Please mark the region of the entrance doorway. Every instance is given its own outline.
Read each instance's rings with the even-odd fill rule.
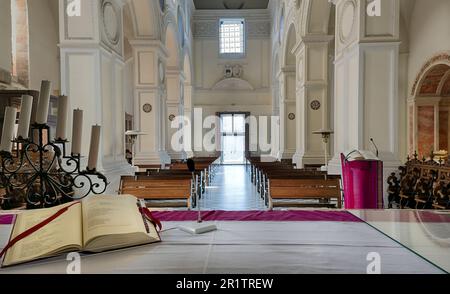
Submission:
[[[221,160],[221,164],[245,164],[245,153],[248,148],[248,126],[246,123],[246,118],[251,114],[239,112],[240,113],[219,113],[220,121],[220,130]]]

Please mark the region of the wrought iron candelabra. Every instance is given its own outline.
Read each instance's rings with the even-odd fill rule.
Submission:
[[[45,132],[50,139],[50,127],[46,124],[35,124],[31,126],[33,140],[20,138],[13,140],[15,152],[0,151],[1,160],[0,181],[6,191],[1,207],[5,209],[15,208],[26,201],[27,209],[50,207],[75,200],[79,200],[91,194],[101,194],[105,192],[109,183],[103,174],[95,170],[81,170],[81,154],[73,154],[67,155],[66,148],[67,140],[57,139],[51,142],[44,139]]]

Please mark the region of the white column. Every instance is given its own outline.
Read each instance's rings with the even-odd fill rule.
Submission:
[[[336,0],[336,46],[335,81],[335,155],[330,164],[330,173],[341,174],[340,153],[352,149],[374,150],[369,139],[373,138],[377,144],[380,152],[379,157],[384,163],[384,174],[385,178],[400,165],[399,152],[399,125],[398,118],[399,112],[398,99],[399,35],[399,0],[381,0],[381,16],[370,16],[366,13],[367,5],[371,2],[364,0]]]
[[[277,159],[290,160],[295,153],[296,139],[296,124],[295,122],[297,118],[296,111],[295,84],[295,66],[289,66],[281,69],[280,76],[280,106],[279,110],[280,114],[280,151]],[[295,116],[293,119],[288,117],[290,114]]]
[[[174,135],[181,128],[172,128],[171,125],[172,124],[171,117],[178,117],[183,115],[184,110],[182,105],[183,95],[182,91],[184,78],[180,69],[178,68],[171,68],[169,67],[166,72],[167,86],[167,97],[166,101],[167,111],[166,109],[167,117],[165,122],[165,126],[167,130],[166,149],[171,159],[176,160],[183,159],[185,156],[184,152],[175,150],[180,148],[180,146],[172,146],[172,138]]]
[[[303,168],[305,164],[325,164],[324,159],[324,146],[321,136],[313,134],[314,131],[329,128],[328,115],[328,65],[329,43],[333,38],[333,36],[323,35],[317,35],[311,36],[302,36],[302,39],[295,49],[297,64],[296,113],[296,152],[293,158],[293,162],[297,165],[297,168]]]
[[[165,102],[165,85],[166,81],[165,74],[165,61],[167,54],[163,45],[160,41],[154,40],[134,40],[129,42],[132,44],[135,63],[134,77],[135,109],[135,124],[137,129],[146,134],[138,138],[135,149],[136,153],[134,160],[134,164],[138,166],[161,165],[170,163],[170,158],[166,151],[165,140],[166,136],[165,111],[166,107]]]
[[[123,70],[124,66],[122,42],[122,25],[120,21],[113,25],[109,18],[114,16],[119,21],[122,17],[122,1],[116,0],[106,0],[111,5],[101,6],[99,1],[81,0],[81,15],[69,17],[66,12],[68,1],[59,1],[61,68],[61,94],[69,96],[69,116],[68,121],[72,121],[72,109],[81,108],[84,112],[82,151],[83,158],[81,166],[84,170],[86,166],[92,125],[98,124],[102,126],[100,148],[97,169],[106,175],[110,184],[106,193],[116,193],[118,186],[120,175],[132,173],[132,169],[125,159],[125,148],[124,125],[125,115],[123,107],[124,96],[123,91]],[[72,126],[69,124],[67,137],[71,139]]]
[[[189,126],[185,126],[190,128],[190,134],[186,134],[183,139],[184,144],[184,149],[186,153],[186,158],[190,158],[194,156],[193,149],[193,130],[194,132],[193,123],[193,86],[190,84],[185,84],[184,87],[184,116],[188,118],[189,120]]]

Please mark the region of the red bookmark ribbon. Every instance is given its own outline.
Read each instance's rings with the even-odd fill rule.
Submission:
[[[14,239],[10,240],[6,246],[0,253],[0,260],[6,252],[18,242],[23,239],[29,236],[42,228],[66,212],[73,206],[80,203],[81,202],[75,202],[61,209],[53,215],[43,221],[28,229],[14,238]]]
[[[162,229],[162,225],[159,219],[155,218],[148,208],[146,207],[139,207],[139,212],[147,217],[149,221],[153,223],[159,230],[160,232]]]

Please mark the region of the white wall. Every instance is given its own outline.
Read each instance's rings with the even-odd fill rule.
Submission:
[[[10,1],[0,1],[0,69],[8,71],[12,70],[11,69],[11,13],[11,9]]]
[[[125,62],[124,70],[123,68],[124,74],[124,110],[127,114],[134,115],[134,93],[133,89],[134,83],[133,77],[134,71],[133,73],[134,67],[134,59],[130,59]]]
[[[42,0],[38,1],[28,0],[29,30],[30,78],[29,89],[40,90],[40,85],[42,80],[51,80],[53,92],[59,92],[60,88],[60,71],[59,50],[58,46],[59,38],[58,2],[53,0]]]
[[[193,100],[194,108],[203,108],[203,117],[214,115],[218,112],[250,112],[253,116],[271,115],[272,109],[272,94],[270,89],[271,73],[271,48],[269,15],[268,11],[241,11],[237,12],[223,11],[216,12],[210,11],[197,11],[194,16],[194,91]],[[221,17],[229,17],[244,18],[246,22],[246,53],[243,58],[233,59],[220,57],[219,50],[218,23]],[[254,90],[212,90],[215,85],[224,78],[224,71],[225,65],[241,65],[243,70],[242,79],[250,83]],[[259,36],[254,30],[255,24],[259,24],[263,29]],[[200,28],[209,27],[206,31]],[[209,130],[203,130],[204,134]]]
[[[268,89],[270,85],[269,81],[270,77],[270,61],[271,57],[270,50],[270,39],[248,39],[246,46],[246,56],[241,59],[224,59],[219,56],[219,47],[218,39],[211,39],[194,39],[195,67],[195,87],[203,89],[210,89],[223,78],[223,72],[225,64],[239,64],[243,66],[243,78],[249,82],[256,89],[264,88]]]
[[[416,4],[412,13],[410,26],[409,63],[408,75],[409,79],[409,95],[414,81],[422,66],[433,56],[443,51],[450,51],[450,1],[446,0],[416,0]]]

